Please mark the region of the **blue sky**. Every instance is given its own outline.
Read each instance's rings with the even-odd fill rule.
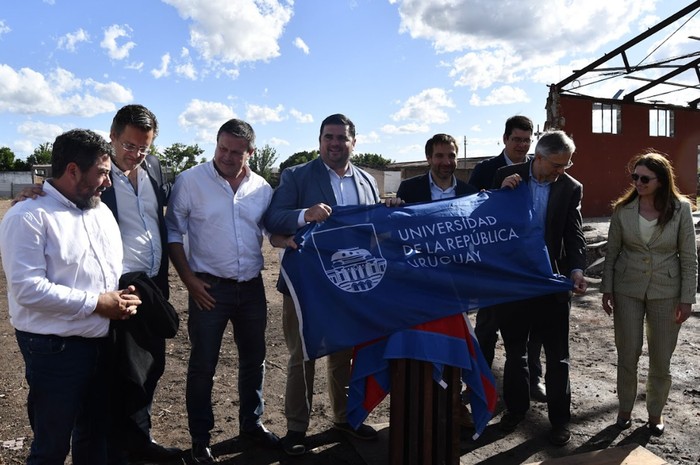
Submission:
[[[330,113],[345,113],[356,123],[358,134],[356,153],[377,153],[396,161],[422,160],[424,142],[435,133],[446,132],[467,143],[467,156],[498,155],[505,118],[515,114],[526,114],[543,127],[548,84],[555,83],[689,4],[689,0],[329,0],[100,0],[22,0],[0,10],[0,146],[10,147],[18,158],[25,158],[41,143],[50,142],[63,131],[76,127],[90,128],[107,136],[114,111],[128,103],[143,103],[157,115],[161,128],[155,143],[161,149],[175,143],[198,144],[210,159],[218,127],[232,116],[245,119],[255,127],[259,148],[268,143],[278,151],[278,163],[297,151],[316,149],[320,121]],[[699,42],[687,36],[700,36],[700,20],[693,18],[680,34],[671,37],[655,55],[683,53],[698,49]],[[600,96],[611,97],[621,83],[599,85]],[[654,51],[657,41],[638,52],[642,55]],[[625,81],[626,92],[643,82]],[[698,83],[694,73],[688,73],[687,81]]]

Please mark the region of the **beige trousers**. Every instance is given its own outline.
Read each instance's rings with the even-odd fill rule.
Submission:
[[[284,294],[283,301],[283,328],[286,344],[290,355],[287,368],[287,377],[285,407],[285,415],[287,419],[287,427],[289,431],[306,432],[308,428],[312,404],[315,369],[315,359],[304,362],[298,320],[292,298]],[[329,395],[333,414],[333,421],[337,423],[346,422],[347,393],[350,377],[350,366],[352,354],[352,349],[327,355],[327,378]]]
[[[679,299],[643,300],[615,294],[614,324],[616,344],[618,355],[617,386],[620,412],[631,412],[637,395],[638,377],[638,363],[642,350],[645,325],[646,326],[649,361],[649,369],[646,385],[646,408],[649,416],[660,416],[668,398],[671,384],[670,365],[671,357],[675,349],[681,325],[675,322],[675,308]]]

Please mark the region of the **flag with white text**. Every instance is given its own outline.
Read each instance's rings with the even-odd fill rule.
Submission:
[[[541,229],[534,220],[529,192],[525,184],[517,188],[482,192],[465,197],[392,208],[380,204],[369,206],[335,206],[329,219],[319,224],[310,224],[297,233],[298,250],[286,250],[282,263],[282,272],[296,305],[305,357],[311,359],[382,337],[412,326],[483,307],[548,294],[572,291],[572,281],[553,274]]]

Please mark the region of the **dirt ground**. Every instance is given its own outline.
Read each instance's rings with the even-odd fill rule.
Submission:
[[[546,438],[548,427],[545,404],[533,403],[527,419],[514,434],[504,435],[496,425],[503,409],[501,401],[496,416],[482,436],[475,442],[465,430],[461,444],[461,464],[513,464],[526,463],[630,444],[640,444],[671,464],[700,464],[700,307],[694,307],[694,312],[682,329],[672,365],[673,386],[665,414],[667,428],[662,438],[650,437],[645,426],[644,387],[641,383],[632,428],[621,433],[613,427],[617,406],[616,391],[616,357],[611,320],[602,310],[597,278],[591,276],[587,295],[575,298],[571,318],[571,369],[573,436],[569,444],[561,448],[551,447]],[[325,384],[325,367],[322,360],[317,363],[313,416],[309,432],[310,452],[299,458],[289,459],[281,452],[247,448],[238,439],[236,350],[230,330],[224,341],[213,394],[216,422],[212,440],[213,450],[220,463],[261,465],[276,464],[324,464],[371,465],[388,461],[369,461],[358,443],[349,441],[330,429],[332,419]],[[32,437],[25,409],[27,387],[23,373],[24,367],[8,317],[5,297],[0,300],[0,465],[25,463]],[[184,401],[185,383],[189,346],[186,333],[186,290],[175,273],[171,269],[171,301],[181,315],[181,327],[177,337],[168,341],[166,373],[160,382],[153,411],[153,436],[162,444],[188,449],[190,445]],[[264,420],[266,426],[281,436],[287,431],[283,408],[287,351],[282,337],[281,299],[274,287],[278,272],[279,257],[277,251],[265,245],[266,268],[263,273],[269,306],[267,369],[265,383],[266,410]],[[368,418],[369,423],[385,429],[389,421],[389,403],[386,399]],[[588,242],[593,244],[605,238],[607,222],[586,222]],[[503,361],[502,347],[499,342],[494,367],[496,379],[501,380]],[[0,274],[0,294],[5,295],[6,285],[4,274]],[[644,379],[647,365],[645,348],[640,373]],[[0,217],[7,209],[10,201],[0,200]],[[384,442],[374,448],[389,446]]]

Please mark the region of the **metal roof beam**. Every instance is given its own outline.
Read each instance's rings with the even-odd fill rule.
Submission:
[[[698,58],[681,66],[680,66],[675,70],[657,79],[652,81],[636,90],[627,94],[623,98],[623,100],[628,101],[634,101],[634,98],[638,95],[659,84],[663,83],[669,79],[689,69],[697,66],[700,62],[700,58]]]
[[[599,65],[608,61],[624,51],[651,36],[660,30],[664,28],[678,19],[699,8],[700,8],[700,0],[696,0],[678,12],[622,45],[584,68],[575,72],[565,79],[554,85],[559,92],[564,87],[595,68]]]

